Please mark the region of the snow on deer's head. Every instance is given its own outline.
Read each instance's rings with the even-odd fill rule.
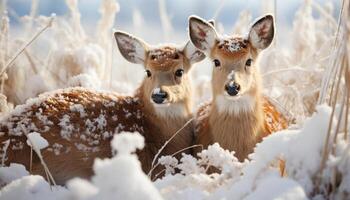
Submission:
[[[256,20],[251,27],[247,36],[222,36],[218,34],[212,24],[196,16],[189,17],[189,28],[190,38],[193,44],[210,58],[213,62],[212,86],[213,92],[213,99],[216,103],[219,111],[226,112],[237,113],[247,111],[254,109],[255,101],[260,92],[260,75],[256,65],[256,61],[260,52],[271,44],[274,36],[274,20],[272,15],[266,15]]]
[[[191,87],[188,73],[193,63],[198,62],[204,59],[205,55],[194,47],[191,42],[187,42],[187,44],[182,47],[174,45],[150,46],[142,40],[123,32],[118,31],[114,33],[120,51],[124,58],[133,63],[141,64],[145,67],[146,76],[140,89],[145,101],[149,102],[158,114],[169,117],[169,115],[174,116],[178,115],[189,114],[191,110]]]

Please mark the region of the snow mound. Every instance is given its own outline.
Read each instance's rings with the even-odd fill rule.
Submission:
[[[144,147],[144,138],[138,133],[125,132],[115,135],[111,143],[114,153],[114,157],[105,159],[96,158],[93,168],[95,173],[90,181],[77,178],[69,181],[66,190],[54,185],[51,192],[49,184],[44,181],[42,177],[34,176],[29,176],[22,166],[14,164],[9,167],[0,168],[0,177],[3,184],[9,183],[0,192],[0,199],[14,198],[19,199],[43,199],[51,194],[50,198],[63,199],[108,199],[112,198],[123,199],[233,199],[301,199],[316,198],[323,199],[327,197],[322,192],[332,181],[332,174],[335,168],[341,177],[338,190],[334,194],[337,198],[349,192],[349,185],[350,175],[348,171],[350,164],[350,157],[348,144],[340,139],[334,154],[328,158],[320,184],[321,192],[315,195],[316,182],[315,178],[319,172],[323,145],[327,132],[328,123],[331,112],[331,107],[322,105],[317,108],[317,112],[310,118],[306,120],[304,126],[298,130],[284,130],[266,137],[255,149],[254,153],[249,156],[250,160],[240,163],[233,153],[223,149],[216,143],[201,152],[196,157],[184,154],[180,161],[171,156],[163,156],[159,161],[166,169],[164,177],[153,182],[143,172],[135,151]],[[281,177],[278,164],[281,159],[285,161],[285,177]],[[336,117],[333,124],[337,123]],[[21,178],[10,183],[14,179]]]
[[[11,163],[9,167],[0,167],[0,188],[5,185],[9,183],[14,180],[21,178],[21,177],[29,175],[24,166],[19,164],[13,163]]]
[[[162,199],[159,193],[150,180],[143,172],[141,168],[141,164],[135,154],[130,154],[138,148],[143,148],[144,144],[144,138],[138,133],[123,132],[115,135],[112,141],[112,147],[117,151],[117,155],[110,159],[95,159],[94,168],[95,173],[90,184],[85,181],[78,181],[76,178],[74,182],[68,182],[68,188],[70,189],[74,188],[77,189],[71,192],[77,196],[79,194],[83,194],[85,189],[84,185],[90,185],[87,187],[98,188],[96,194],[92,193],[89,198],[98,199],[108,199],[112,197],[116,199]]]

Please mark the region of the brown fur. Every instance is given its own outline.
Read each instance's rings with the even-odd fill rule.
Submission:
[[[214,101],[201,107],[197,113],[196,142],[202,144],[206,147],[211,144],[218,142],[224,148],[235,152],[237,158],[242,162],[252,152],[257,142],[261,141],[262,137],[281,129],[286,128],[287,124],[285,119],[273,106],[269,101],[261,96],[261,77],[259,72],[257,66],[252,66],[250,71],[248,72],[240,68],[245,61],[249,58],[256,60],[258,56],[257,50],[252,47],[249,42],[245,41],[241,38],[229,38],[244,44],[241,50],[232,52],[227,50],[227,47],[217,44],[213,48],[211,52],[211,57],[219,59],[221,63],[220,69],[213,69],[212,82],[213,100]],[[253,108],[251,111],[235,114],[227,112],[219,112],[215,102],[218,95],[223,94],[228,75],[232,69],[235,69],[236,80],[240,85],[245,95],[249,95],[254,101]],[[246,84],[251,77],[253,79],[251,84]],[[238,63],[233,66],[232,63]]]
[[[29,171],[30,161],[30,148],[26,143],[26,134],[35,131],[40,133],[49,143],[49,147],[42,150],[42,155],[55,179],[58,184],[64,184],[67,180],[76,176],[85,178],[89,178],[92,174],[92,165],[95,158],[111,157],[112,151],[110,144],[113,134],[125,131],[132,132],[136,131],[145,137],[145,148],[137,153],[142,165],[143,170],[147,173],[151,168],[151,163],[155,155],[164,143],[191,118],[191,88],[187,72],[190,68],[190,62],[180,50],[175,52],[179,55],[174,57],[175,48],[170,47],[156,50],[164,53],[164,57],[160,60],[151,59],[150,52],[144,63],[145,68],[153,72],[151,77],[146,77],[134,96],[119,96],[113,93],[104,93],[81,88],[74,88],[61,90],[39,97],[36,103],[29,103],[17,108],[0,123],[0,131],[5,132],[0,137],[0,150],[5,146],[3,142],[10,139],[10,145],[6,152],[1,152],[0,157],[6,154],[6,165],[14,162],[23,164]],[[174,116],[171,111],[163,115],[159,114],[150,99],[152,91],[155,87],[160,87],[168,92],[170,105],[177,105],[184,110]],[[170,155],[193,144],[193,127],[191,123],[179,133],[167,146],[160,155]],[[64,137],[60,123],[65,116],[69,117],[69,124],[74,127],[70,137]],[[44,170],[35,154],[31,173],[45,176]],[[81,115],[78,110],[71,109],[71,105],[80,104],[84,109],[86,114]],[[174,77],[174,72],[181,67],[186,71],[182,78]],[[102,114],[106,124],[99,127],[97,120]],[[83,144],[87,149],[83,150],[76,145]],[[157,168],[152,175],[157,174],[161,169]],[[49,121],[42,120],[42,116],[46,116]],[[89,127],[88,120],[94,125]],[[60,151],[56,156],[55,151]],[[23,148],[15,148],[21,146]]]
[[[235,152],[238,159],[242,161],[252,152],[255,145],[268,132],[276,131],[276,128],[284,127],[285,123],[279,126],[275,124],[285,120],[267,100],[262,97],[261,86],[262,85],[260,72],[256,65],[259,53],[270,45],[274,36],[274,20],[272,15],[265,15],[254,22],[249,31],[247,37],[235,36],[224,36],[219,35],[212,24],[196,16],[189,17],[189,34],[191,41],[197,48],[206,53],[213,62],[213,68],[211,86],[212,84],[212,101],[208,104],[200,108],[197,114],[196,133],[196,137],[197,143],[201,144],[205,147],[216,142],[224,148]]]

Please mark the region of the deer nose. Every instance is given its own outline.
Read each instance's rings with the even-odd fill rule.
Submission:
[[[227,93],[231,96],[234,96],[238,94],[240,90],[240,85],[232,81],[230,82],[229,83],[225,85],[225,89]]]
[[[157,90],[158,89],[154,90],[151,96],[152,99],[154,103],[159,104],[163,103],[168,96],[168,94],[166,92],[159,89]]]

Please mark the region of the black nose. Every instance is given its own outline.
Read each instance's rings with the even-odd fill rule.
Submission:
[[[231,96],[234,96],[238,94],[240,90],[240,85],[234,82],[231,82],[227,84],[226,83],[225,88],[226,92]]]
[[[158,104],[160,104],[164,102],[167,97],[168,96],[166,92],[162,91],[157,91],[159,92],[154,93],[153,92],[151,97],[154,102]]]

